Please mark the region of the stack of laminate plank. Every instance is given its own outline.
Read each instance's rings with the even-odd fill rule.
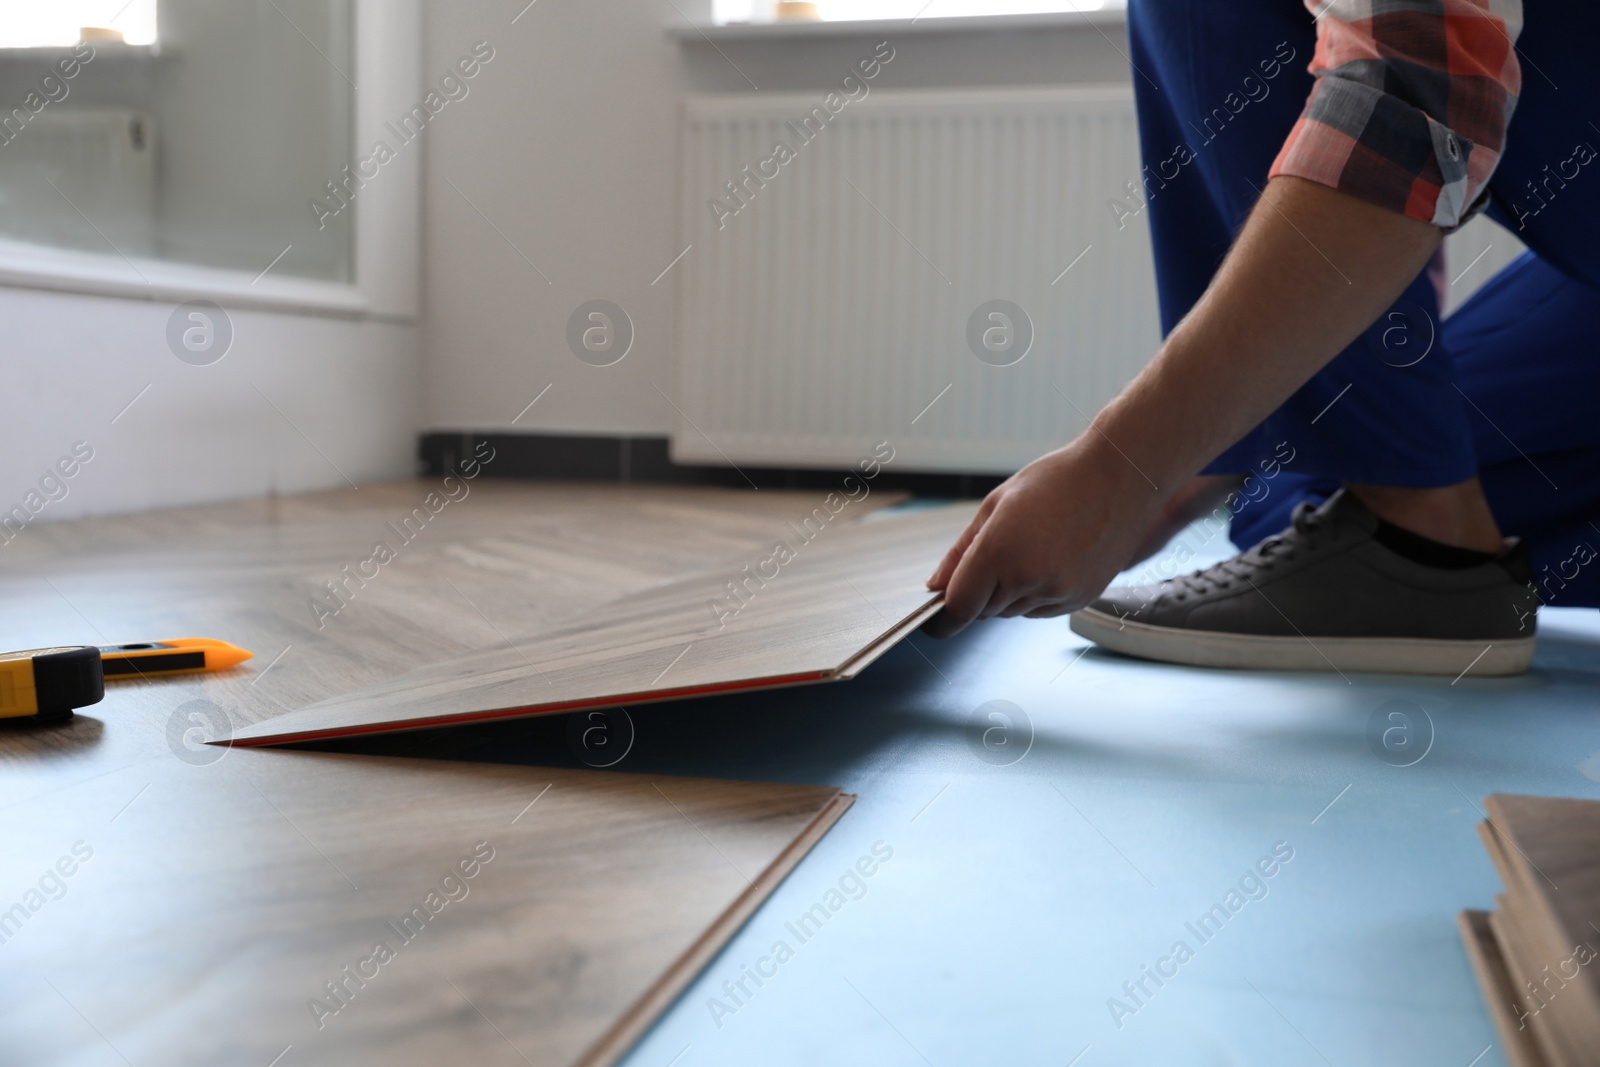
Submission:
[[[1517,1067],[1578,1067],[1600,1063],[1600,801],[1497,794],[1486,799],[1487,819],[1478,829],[1506,887],[1493,912],[1465,911],[1460,916],[1461,932],[1509,1060]]]

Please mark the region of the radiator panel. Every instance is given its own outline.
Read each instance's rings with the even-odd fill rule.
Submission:
[[[1131,91],[1113,86],[1038,90],[874,93],[835,116],[807,144],[793,128],[822,96],[694,97],[684,110],[681,188],[684,243],[695,245],[679,266],[679,338],[673,456],[683,462],[848,466],[888,439],[899,469],[1006,472],[1070,438],[1147,360],[1160,339],[1144,213],[1117,222],[1111,198],[1137,211],[1140,201],[1124,187],[1140,175]],[[1034,335],[1027,355],[1008,367],[980,361],[967,344],[972,311],[994,298],[1022,307]],[[738,207],[724,184],[769,157],[780,140],[796,152],[764,185],[749,179],[745,204],[719,226],[708,200]]]
[[[0,117],[7,121],[0,145],[0,236],[47,245],[129,256],[150,256],[158,251],[155,230],[156,170],[153,123],[146,114],[127,108],[82,108],[51,104],[33,116],[22,108]]]

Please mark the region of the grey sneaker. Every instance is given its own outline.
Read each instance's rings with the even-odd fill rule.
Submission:
[[[1534,652],[1537,599],[1525,546],[1518,546],[1492,561],[1457,569],[1434,568],[1413,562],[1374,540],[1379,521],[1353,495],[1340,491],[1318,508],[1307,502],[1296,509],[1290,529],[1210,568],[1153,585],[1114,588],[1070,618],[1073,631],[1111,650],[1148,659],[1210,667],[1438,674],[1509,675],[1527,670]]]

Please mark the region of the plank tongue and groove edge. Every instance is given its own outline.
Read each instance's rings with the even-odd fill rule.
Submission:
[[[1494,794],[1484,802],[1488,819],[1478,827],[1486,848],[1506,886],[1494,913],[1464,912],[1461,918],[1462,933],[1509,1058],[1520,1067],[1572,1067],[1595,1062],[1593,1049],[1600,1048],[1600,888],[1600,802],[1577,799]]]
[[[1501,853],[1516,879],[1508,879],[1507,890],[1519,912],[1518,925],[1528,929],[1533,945],[1552,955],[1539,961],[1555,970],[1581,943],[1600,951],[1600,871],[1600,802],[1580,799],[1493,794],[1484,803],[1493,826],[1514,847]],[[1599,959],[1579,968],[1577,976],[1566,980],[1558,1001],[1551,1001],[1566,1033],[1580,1039],[1574,1043],[1590,1057],[1600,1046],[1600,963]]]
[[[1512,1007],[1518,1000],[1517,990],[1506,960],[1491,927],[1489,913],[1479,910],[1465,910],[1458,917],[1461,935],[1474,971],[1477,976],[1504,1052],[1512,1067],[1551,1067],[1529,1029],[1518,1022]]]
[[[449,659],[243,729],[230,738],[234,746],[276,744],[416,729],[848,679],[938,611],[942,597],[927,590],[924,582],[975,512],[975,505],[956,505],[890,515],[824,529],[807,542],[794,533],[745,567],[704,572],[596,609],[552,629],[508,639],[496,647]]]

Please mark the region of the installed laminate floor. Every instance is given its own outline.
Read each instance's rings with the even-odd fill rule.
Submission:
[[[57,727],[8,724],[0,736],[0,1049],[31,1065],[104,1063],[466,1063],[608,1064],[625,1049],[849,806],[837,788],[319,753],[238,751],[203,744],[247,723],[665,582],[708,565],[740,566],[813,503],[811,495],[473,483],[469,495],[430,513],[424,482],[31,527],[0,551],[0,647],[16,648],[205,635],[255,649],[258,658],[227,673],[108,684],[106,699]],[[396,550],[391,560],[360,568],[380,540]]]

